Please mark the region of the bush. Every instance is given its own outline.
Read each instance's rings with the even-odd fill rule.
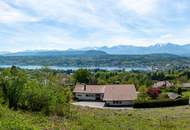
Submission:
[[[170,99],[169,98],[167,93],[166,93],[161,93],[158,98],[160,100]]]
[[[149,88],[147,92],[148,95],[154,99],[156,99],[159,95],[161,93],[160,88]]]
[[[38,81],[34,80],[33,81],[29,81],[26,88],[23,92],[22,96],[22,100],[20,102],[20,108],[27,110],[34,111],[40,111],[47,115],[54,114],[52,115],[64,116],[68,113],[69,109],[69,103],[71,95],[70,96],[70,91],[67,89],[62,88],[53,86],[45,86],[41,85]]]
[[[9,108],[13,108],[15,111],[17,108],[18,104],[21,97],[22,92],[25,87],[26,79],[26,74],[25,72],[20,70],[13,66],[11,69],[6,69],[1,73],[0,78],[0,95],[2,99],[2,96],[7,103],[8,103],[9,107]]]
[[[184,105],[188,105],[189,103],[189,98],[180,98],[182,99],[172,100],[171,99],[165,100],[158,100],[146,101],[142,102],[140,101],[136,101],[134,105],[134,108],[151,108],[162,107],[175,106]]]
[[[137,101],[141,101],[141,102],[149,100],[151,100],[151,97],[146,93],[139,93],[138,96]]]
[[[27,86],[22,93],[21,100],[19,106],[24,109],[34,111],[40,111],[48,106],[50,98],[50,93],[51,91],[47,88],[43,87],[45,86],[40,86],[40,85],[37,81],[33,80],[35,81],[29,81],[26,86]]]

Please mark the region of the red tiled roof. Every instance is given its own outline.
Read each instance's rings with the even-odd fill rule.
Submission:
[[[79,85],[76,85],[73,92],[76,93],[76,92],[81,93],[104,93],[105,86],[103,85],[86,85],[86,90],[84,89],[85,87],[85,85],[81,85],[83,84]]]
[[[103,100],[106,101],[120,101],[131,100],[135,100],[137,97],[136,89],[134,85],[110,85],[106,86]]]
[[[86,89],[85,90],[85,85],[76,85],[73,92],[76,93],[95,93],[95,94],[99,93],[103,93],[104,95],[104,96],[103,100],[106,101],[112,101],[116,100],[116,101],[120,100],[118,101],[127,100],[135,100],[137,97],[136,89],[134,85],[86,85]]]

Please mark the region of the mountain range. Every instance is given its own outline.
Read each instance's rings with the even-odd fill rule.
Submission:
[[[9,53],[5,53],[1,55],[6,56],[84,56],[89,55],[87,56],[92,56],[107,55],[107,53],[103,51],[93,50],[70,50],[62,51],[58,50],[44,51],[40,50],[42,51],[33,50],[35,51],[25,51],[21,52]]]
[[[73,49],[69,49],[64,51],[60,50],[49,50],[51,51],[46,50],[40,51],[42,50],[27,51],[12,53],[4,52],[0,53],[0,55],[9,56],[60,56],[81,55],[104,55],[108,54],[117,55],[137,55],[156,54],[172,54],[182,56],[190,56],[190,44],[182,45],[175,44],[171,43],[168,43],[164,44],[159,44],[153,45],[146,47],[135,46],[129,45],[121,45],[109,47],[106,46],[102,47],[94,47],[78,49],[77,50]]]
[[[164,44],[159,44],[153,45],[146,47],[135,46],[129,45],[121,45],[109,47],[103,46],[105,47],[88,48],[84,48],[84,50],[94,50],[103,51],[109,54],[124,55],[136,55],[153,54],[160,54],[164,53],[177,55],[184,56],[190,56],[190,44],[182,45],[175,44],[171,43],[168,43]]]

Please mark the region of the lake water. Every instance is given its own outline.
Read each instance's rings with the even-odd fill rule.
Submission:
[[[111,71],[116,70],[123,70],[128,71],[135,70],[146,71],[150,71],[152,70],[151,67],[68,67],[52,66],[46,66],[50,69],[57,70],[77,70],[82,68],[87,69],[94,69],[107,70]],[[40,69],[44,67],[44,66],[29,65],[25,66],[19,65],[16,67],[19,67],[23,69],[32,69],[30,70],[35,69]],[[0,65],[0,68],[9,68],[13,65]]]

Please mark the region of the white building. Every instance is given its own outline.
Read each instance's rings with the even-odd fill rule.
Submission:
[[[182,85],[182,89],[189,90],[190,90],[190,83],[183,83]]]
[[[122,106],[133,105],[135,100],[136,100],[137,96],[136,89],[134,85],[76,85],[74,90],[73,92],[77,100],[88,101],[104,101],[107,106]]]
[[[155,88],[169,88],[174,87],[174,84],[168,81],[159,81],[155,83],[154,83],[152,87]]]
[[[105,101],[106,105],[111,106],[128,106],[133,105],[135,100],[136,100],[137,96],[136,89],[134,85],[110,85],[105,88],[105,91],[103,101]]]

